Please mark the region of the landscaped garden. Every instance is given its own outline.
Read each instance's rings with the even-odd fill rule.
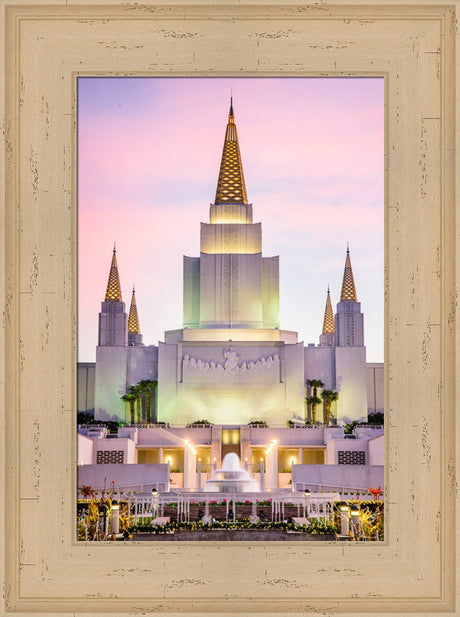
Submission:
[[[162,524],[152,524],[152,515],[135,515],[135,495],[119,493],[112,490],[95,493],[88,487],[79,487],[82,498],[78,500],[78,540],[86,541],[117,540],[263,540],[335,540],[341,533],[342,514],[337,504],[334,508],[331,521],[320,518],[311,518],[308,523],[300,523],[298,505],[285,501],[282,521],[271,521],[271,500],[255,501],[257,520],[253,519],[254,507],[250,500],[235,502],[235,514],[226,500],[210,500],[208,505],[209,517],[204,523],[205,502],[192,500],[188,505],[187,520],[179,520],[177,503],[165,503],[162,507]],[[349,539],[357,541],[384,540],[384,502],[374,496],[374,500],[350,500],[339,503],[358,515],[350,518]],[[346,535],[340,539],[348,539]],[[118,523],[113,523],[115,517]]]

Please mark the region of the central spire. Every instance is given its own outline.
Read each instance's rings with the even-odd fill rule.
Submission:
[[[231,97],[228,122],[226,132],[216,193],[215,204],[223,204],[227,203],[246,204],[248,203],[241,159],[238,141],[236,126],[234,120],[233,103]]]

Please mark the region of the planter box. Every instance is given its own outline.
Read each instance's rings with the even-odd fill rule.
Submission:
[[[292,533],[288,534],[286,531],[273,529],[265,530],[225,530],[217,529],[206,531],[188,531],[190,530],[177,531],[173,534],[163,535],[157,535],[145,533],[133,534],[133,541],[206,541],[242,541],[246,542],[259,541],[263,542],[272,541],[283,541],[290,542],[294,541],[311,542],[337,542],[335,534],[320,534]]]

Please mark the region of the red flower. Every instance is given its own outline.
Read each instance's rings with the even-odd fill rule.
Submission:
[[[91,486],[87,485],[82,485],[79,489],[83,497],[89,497],[93,495],[93,491]]]
[[[383,494],[382,488],[380,486],[377,488],[370,488],[368,489],[370,493],[374,496],[374,500],[376,500],[379,496]]]

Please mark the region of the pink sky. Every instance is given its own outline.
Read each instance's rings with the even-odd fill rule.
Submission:
[[[262,221],[264,256],[280,255],[280,316],[282,329],[299,331],[299,340],[317,343],[322,327],[327,287],[329,283],[333,308],[339,301],[347,241],[350,251],[357,292],[365,318],[365,339],[368,362],[383,362],[383,252],[384,94],[382,78],[78,78],[79,300],[78,329],[79,361],[94,361],[100,303],[104,300],[114,240],[116,244],[123,299],[129,308],[132,286],[135,282],[140,325],[145,344],[159,344],[164,331],[182,327],[182,256],[199,256],[200,221],[208,222],[210,203],[214,200],[231,92],[249,201],[253,204],[254,222]]]

